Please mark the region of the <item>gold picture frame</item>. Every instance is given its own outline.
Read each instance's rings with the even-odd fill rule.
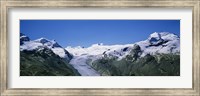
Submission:
[[[0,88],[1,86],[0,95],[5,96],[17,95],[21,96],[36,95],[51,95],[55,96],[62,95],[75,95],[79,96],[82,95],[87,96],[92,95],[132,95],[139,95],[143,96],[146,95],[150,96],[157,95],[168,95],[170,96],[175,95],[184,96],[182,95],[200,96],[200,0],[112,0],[75,0],[0,0],[0,27],[1,25],[0,32],[0,69]],[[8,85],[8,49],[9,49],[8,38],[7,26],[8,22],[8,12],[9,8],[64,8],[73,7],[77,7],[81,8],[86,7],[111,8],[110,7],[124,8],[133,7],[131,8],[138,7],[142,7],[149,8],[153,7],[166,8],[186,8],[188,7],[193,9],[193,27],[193,59],[193,70],[192,68],[193,73],[192,82],[193,88],[150,88],[152,89],[144,88],[87,88],[89,89],[79,88],[74,89],[72,88],[35,88],[37,89],[29,88],[19,88],[9,89],[7,85]]]

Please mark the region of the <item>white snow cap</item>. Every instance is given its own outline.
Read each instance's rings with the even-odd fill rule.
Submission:
[[[54,40],[49,40],[45,38],[40,38],[33,41],[30,41],[24,42],[24,44],[20,46],[20,51],[26,50],[30,51],[35,50],[40,50],[44,48],[48,48],[52,50],[54,53],[62,58],[64,58],[69,59],[67,51],[63,48]]]
[[[148,39],[154,38],[158,40],[161,39],[161,35],[157,32],[155,32],[151,34],[150,35]]]
[[[152,34],[151,34],[149,38],[146,40],[135,43],[138,44],[140,46],[142,51],[143,51],[142,56],[144,56],[148,54],[152,54],[153,55],[157,53],[166,53],[164,54],[171,53],[179,53],[180,51],[180,40],[178,36],[174,34],[167,32],[159,32],[161,33],[156,32]]]

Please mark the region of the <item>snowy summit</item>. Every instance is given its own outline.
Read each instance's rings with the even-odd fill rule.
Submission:
[[[68,60],[69,60],[71,56],[70,55],[68,51],[63,48],[54,40],[49,40],[45,38],[40,38],[32,41],[28,39],[29,40],[24,40],[24,37],[28,38],[27,36],[23,35],[20,37],[20,51],[27,50],[27,51],[38,50],[43,50],[45,48],[51,49],[54,53],[62,58],[64,58]]]

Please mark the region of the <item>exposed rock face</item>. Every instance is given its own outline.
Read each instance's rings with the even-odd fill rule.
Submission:
[[[20,45],[24,44],[24,42],[30,41],[30,38],[21,33],[20,34]]]
[[[134,61],[137,60],[138,57],[140,57],[142,51],[141,50],[139,45],[136,44],[132,47],[134,48],[130,51],[129,55],[125,56],[127,57],[127,61],[128,60]]]
[[[160,44],[165,40],[162,39],[160,34],[156,32],[152,34],[151,34],[149,38],[148,38],[150,45],[155,46]]]

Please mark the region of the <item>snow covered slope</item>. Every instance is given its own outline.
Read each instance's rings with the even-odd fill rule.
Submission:
[[[66,50],[67,50],[71,53],[76,56],[85,55],[98,55],[102,54],[107,51],[119,50],[120,49],[126,47],[130,47],[134,44],[120,45],[103,45],[102,43],[100,44],[94,44],[91,46],[87,48],[83,48],[79,46],[77,47],[71,48],[73,47],[67,47]]]
[[[69,60],[73,57],[69,54],[69,52],[63,48],[54,40],[49,40],[45,38],[41,38],[36,40],[31,41],[28,37],[23,34],[20,34],[20,51],[27,50],[27,51],[36,50],[41,50],[45,48],[47,48],[51,49],[54,53],[62,58],[64,58],[68,60]]]
[[[174,34],[167,32],[163,32],[157,33],[159,32],[155,32],[151,34],[150,35],[147,40],[142,41],[131,44],[119,45],[108,45],[98,44],[94,44],[91,46],[87,48],[83,48],[79,46],[77,47],[71,48],[73,47],[67,47],[66,50],[67,50],[72,54],[75,56],[79,56],[84,55],[88,56],[88,58],[93,59],[98,59],[106,55],[108,56],[117,57],[118,59],[122,59],[123,58],[130,53],[133,48],[135,44],[139,45],[141,52],[140,56],[142,57],[148,54],[153,55],[159,53],[166,53],[164,54],[170,53],[179,54],[180,50],[180,40],[178,36]]]

